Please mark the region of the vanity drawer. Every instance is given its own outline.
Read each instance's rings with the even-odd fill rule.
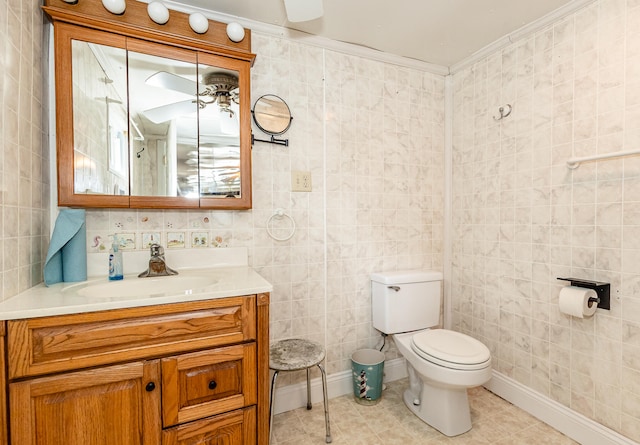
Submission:
[[[133,308],[11,321],[7,322],[7,340],[9,379],[37,375],[172,354],[180,352],[226,345],[254,340],[256,336],[256,296],[252,295],[191,302]]]
[[[183,445],[206,444],[223,444],[227,445],[242,444],[256,444],[256,407],[250,407],[242,410],[235,411],[214,417],[192,422],[167,429],[163,431],[162,445]]]
[[[256,404],[257,400],[256,361],[256,344],[252,343],[224,347],[165,358],[161,360],[162,378],[162,396],[163,426],[168,427]]]

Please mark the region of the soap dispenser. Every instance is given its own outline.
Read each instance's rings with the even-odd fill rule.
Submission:
[[[119,243],[117,237],[114,238],[109,254],[109,280],[123,280],[123,264],[122,253],[119,248]]]

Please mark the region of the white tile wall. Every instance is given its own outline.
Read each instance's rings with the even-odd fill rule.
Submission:
[[[205,230],[214,238],[219,235],[227,246],[249,246],[251,265],[274,284],[271,305],[271,337],[275,339],[298,336],[314,339],[327,346],[327,369],[329,373],[350,369],[350,354],[358,348],[374,346],[381,338],[370,326],[369,274],[374,271],[411,267],[442,268],[444,78],[439,76],[253,32],[252,43],[257,59],[252,71],[252,103],[263,94],[278,94],[289,104],[294,118],[291,128],[284,136],[291,140],[288,147],[257,143],[253,148],[253,209],[249,211],[161,211],[93,210],[88,212],[89,249],[98,235],[102,241],[115,232],[134,232],[138,249],[143,232],[161,232],[161,241],[166,242],[167,232]],[[294,237],[284,242],[273,241],[266,232],[266,222],[276,208],[282,208],[295,219],[297,228]],[[313,192],[290,192],[291,170],[303,170],[312,172]],[[255,126],[253,130],[257,137],[263,137]]]
[[[521,41],[515,43],[454,75],[454,182],[452,303],[456,328],[482,339],[492,349],[496,369],[537,391],[633,439],[640,440],[640,367],[638,334],[640,330],[640,211],[640,157],[587,163],[572,171],[564,163],[569,157],[640,148],[640,1],[600,0]],[[559,313],[557,301],[561,275],[612,282],[612,311],[599,310],[591,319],[571,318]],[[493,121],[499,106],[513,104],[513,114],[500,122]]]
[[[442,233],[444,182],[443,153],[444,117],[444,79],[439,76],[335,53],[326,54],[327,128],[326,151],[327,196],[326,206],[327,228],[327,343],[331,358],[336,362],[332,370],[350,369],[350,355],[354,350],[375,344],[378,334],[371,329],[370,287],[369,276],[370,272],[403,268],[442,268],[443,237]]]
[[[0,300],[8,298],[41,282],[43,261],[48,243],[49,226],[48,145],[45,137],[47,121],[43,119],[47,109],[47,90],[44,86],[44,33],[43,20],[39,0],[0,0],[0,99],[2,103],[0,110],[0,253]]]
[[[638,148],[640,134],[640,3],[636,0],[603,0],[455,74],[453,261],[452,301],[456,328],[480,338],[492,348],[497,370],[635,440],[640,440],[640,271],[640,157],[587,164],[572,172],[563,165],[567,157]],[[141,233],[182,233],[205,232],[225,245],[249,246],[252,265],[276,285],[272,299],[272,337],[307,336],[327,344],[329,373],[347,370],[349,353],[358,348],[372,346],[379,340],[370,326],[369,272],[406,267],[442,268],[443,239],[443,77],[255,33],[253,43],[258,59],[252,71],[252,97],[275,93],[287,100],[294,115],[289,148],[258,144],[253,149],[254,209],[240,212],[92,210],[88,215],[89,240],[115,232],[134,232],[141,246]],[[46,103],[42,17],[38,1],[0,0],[1,86],[3,105],[0,109],[1,172],[0,275],[3,300],[41,281],[42,259],[46,250],[48,227],[48,150],[46,140]],[[570,319],[557,312],[558,276],[573,275],[612,282],[612,310],[586,320]],[[265,232],[266,219],[280,206],[297,220],[297,234],[287,242],[272,241]],[[289,192],[290,170],[312,171],[314,190],[310,193]],[[498,124],[492,117],[506,102],[515,105],[512,116]]]

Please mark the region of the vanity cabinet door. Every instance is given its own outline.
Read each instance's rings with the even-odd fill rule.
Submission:
[[[162,359],[162,375],[163,389],[162,393],[163,419],[163,426],[167,427],[199,419],[256,404],[257,400],[256,357],[255,342],[242,344],[186,354]]]
[[[226,414],[189,423],[165,430],[163,433],[162,445],[210,445],[214,444],[235,445],[256,444],[256,410],[254,406],[246,409],[234,411]]]
[[[138,362],[52,376],[11,383],[9,387],[11,412],[21,414],[11,416],[11,445],[106,445],[110,444],[143,445],[159,445],[161,438],[160,389],[160,360]]]

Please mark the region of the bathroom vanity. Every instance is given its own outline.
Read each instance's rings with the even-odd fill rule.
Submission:
[[[182,272],[182,282],[189,282],[189,277],[212,276],[210,284],[180,292],[168,285],[169,292],[150,293],[137,298],[127,296],[110,298],[87,290],[111,284],[103,278],[77,284],[61,283],[47,288],[39,286],[0,304],[0,362],[0,382],[2,386],[0,393],[0,444],[43,444],[86,445],[99,444],[156,445],[225,443],[230,445],[267,444],[269,435],[269,336],[268,329],[270,284],[248,267],[238,266]],[[129,281],[134,285],[144,281],[128,275],[122,283]]]

